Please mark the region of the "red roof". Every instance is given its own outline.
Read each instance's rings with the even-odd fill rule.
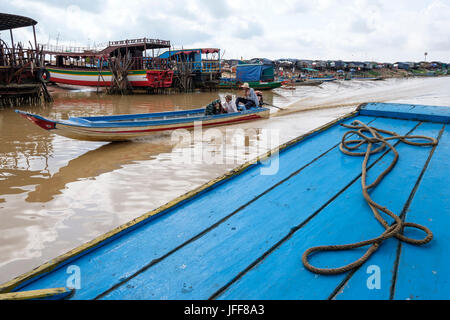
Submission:
[[[202,49],[202,53],[218,53],[220,50],[216,48],[204,48],[206,49]]]

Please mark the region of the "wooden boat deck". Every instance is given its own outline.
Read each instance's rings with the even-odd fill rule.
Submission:
[[[138,114],[116,115],[112,116],[90,117],[73,117],[69,119],[70,122],[92,126],[103,126],[109,123],[113,125],[121,125],[129,123],[142,123],[146,124],[152,121],[178,120],[180,119],[188,121],[192,121],[192,118],[199,119],[206,118],[205,113],[205,109],[204,108],[200,109],[178,111],[158,113],[142,114]]]
[[[249,163],[189,194],[43,266],[0,287],[0,291],[24,291],[65,287],[68,278],[67,267],[75,264],[81,272],[81,289],[73,291],[72,299],[175,299],[187,300],[222,299],[226,300],[368,299],[450,299],[449,259],[450,221],[450,161],[450,108],[385,104],[367,104],[355,113],[281,146],[279,157],[279,171],[274,175],[261,175],[262,163]],[[394,238],[383,243],[366,264],[355,270],[340,275],[324,276],[309,272],[302,264],[301,257],[305,250],[313,246],[350,243],[373,238],[385,230],[375,219],[361,192],[361,158],[344,155],[339,149],[341,138],[348,129],[341,127],[340,123],[351,124],[356,119],[376,127],[406,135],[426,135],[440,140],[436,147],[420,147],[399,143],[396,147],[400,155],[397,166],[371,193],[371,197],[408,221],[428,226],[434,234],[434,240],[425,246],[407,245]],[[313,255],[310,262],[319,267],[338,267],[356,260],[365,252],[367,248]],[[373,156],[367,167],[370,182],[390,164],[394,154],[387,151]],[[380,268],[380,289],[368,289],[369,266]],[[418,239],[423,237],[422,233],[407,229],[404,234]]]

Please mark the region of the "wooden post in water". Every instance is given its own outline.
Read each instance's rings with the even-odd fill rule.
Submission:
[[[12,59],[13,65],[16,65],[15,48],[13,36],[12,29],[10,29],[10,34],[12,50]]]
[[[115,94],[125,94],[131,92],[132,88],[128,80],[127,75],[128,77],[128,72],[132,64],[133,60],[126,54],[123,58],[119,50],[118,56],[109,58],[109,67],[112,74],[112,79],[110,88],[108,93]]]
[[[35,55],[35,61],[38,67],[39,65],[40,67],[40,62],[38,58],[38,46],[36,38],[35,26],[34,25],[32,26],[34,39],[35,49],[36,54]]]

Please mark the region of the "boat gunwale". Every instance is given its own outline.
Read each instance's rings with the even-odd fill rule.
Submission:
[[[450,107],[446,106],[436,106],[415,104],[403,103],[399,103],[393,102],[391,103],[375,102],[365,103],[358,106],[357,110],[361,115],[368,116],[372,116],[396,119],[427,122],[440,123],[446,124],[450,123]],[[408,112],[408,110],[380,110],[375,107],[386,104],[393,106],[404,108],[408,106],[418,112]],[[431,114],[427,108],[433,108],[435,112]],[[376,108],[371,110],[371,106]],[[441,110],[445,110],[444,114]]]
[[[77,66],[69,67],[65,67],[47,66],[47,70],[52,73],[69,74],[83,76],[98,76],[99,70],[95,67],[90,68],[88,67],[75,67]],[[168,70],[160,69],[133,69],[128,71],[130,76],[141,75],[145,75],[149,71],[158,71],[163,72]],[[101,73],[107,76],[112,75],[111,71],[107,70],[102,70]]]
[[[73,117],[69,119],[83,119],[91,122],[95,122],[99,121],[103,119],[109,119],[113,120],[117,119],[121,120],[124,119],[147,118],[151,118],[161,116],[174,116],[182,114],[191,114],[204,112],[206,108],[198,108],[200,109],[182,110],[178,111],[162,112],[151,113],[131,114],[126,114],[106,116],[79,117]]]

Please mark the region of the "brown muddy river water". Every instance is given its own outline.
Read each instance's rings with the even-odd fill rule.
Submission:
[[[122,143],[83,142],[57,136],[36,126],[16,114],[13,109],[0,109],[0,283],[19,275],[104,233],[166,203],[276,146],[354,110],[357,105],[364,102],[394,102],[450,106],[450,77],[421,79],[394,79],[383,81],[351,81],[326,83],[319,87],[299,87],[295,90],[278,89],[264,93],[265,102],[288,109],[284,111],[272,109],[271,119],[207,130],[200,136],[164,135]],[[116,96],[97,95],[96,92],[73,91],[54,94],[55,102],[47,106],[19,108],[51,118],[66,119],[70,116],[85,116],[156,112],[198,108],[204,106],[219,96],[223,99],[227,91],[188,94]]]

